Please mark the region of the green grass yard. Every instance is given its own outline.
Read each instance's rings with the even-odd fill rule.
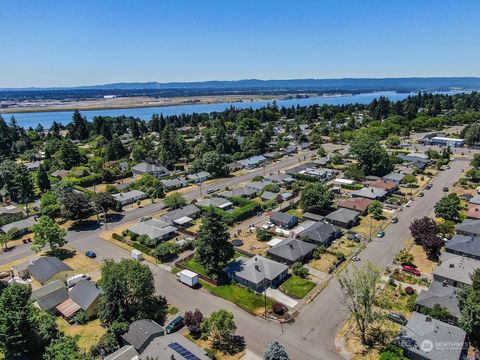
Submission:
[[[295,275],[293,275],[281,285],[280,289],[287,295],[295,298],[300,299],[306,296],[316,285],[314,282],[301,278]]]
[[[262,313],[265,305],[265,300],[264,296],[251,292],[244,288],[234,284],[226,285],[215,286],[205,282],[201,280],[200,282],[204,288],[213,294],[231,302],[237,305],[248,312],[259,315],[258,314]],[[267,297],[267,307],[271,307],[273,303],[273,300]]]
[[[184,267],[185,266],[190,270],[197,273],[198,274],[208,277],[208,276],[204,267],[193,257],[193,258],[183,263]],[[235,252],[233,257],[232,260],[244,255],[238,252]]]

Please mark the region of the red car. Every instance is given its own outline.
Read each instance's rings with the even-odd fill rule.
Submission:
[[[407,265],[403,265],[402,268],[402,270],[413,275],[417,276],[421,276],[421,272],[411,266]]]

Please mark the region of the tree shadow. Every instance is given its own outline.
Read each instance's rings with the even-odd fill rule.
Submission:
[[[46,254],[48,256],[52,256],[58,258],[58,259],[63,261],[64,260],[69,259],[75,256],[76,252],[76,250],[62,248],[54,251],[52,250],[47,251]]]
[[[69,230],[75,231],[80,232],[78,231],[98,230],[101,226],[101,224],[96,221],[90,220],[81,220],[74,222],[69,228]]]

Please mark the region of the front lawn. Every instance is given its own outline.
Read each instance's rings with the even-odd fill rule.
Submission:
[[[295,298],[300,299],[306,296],[316,285],[314,282],[301,278],[295,275],[293,275],[281,285],[280,289],[287,295]]]
[[[213,294],[229,301],[249,312],[257,315],[263,313],[265,305],[265,300],[264,296],[248,291],[247,289],[234,284],[215,286],[201,280],[200,282],[204,288]],[[273,300],[267,297],[267,307],[271,307],[273,303]]]
[[[208,277],[208,276],[204,267],[203,267],[194,257],[189,260],[184,262],[183,265],[189,269],[190,270],[198,274]],[[245,256],[238,252],[235,252],[233,257],[232,260],[233,260],[241,256]]]

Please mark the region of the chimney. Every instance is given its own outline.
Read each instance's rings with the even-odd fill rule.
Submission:
[[[450,263],[449,266],[449,268],[454,268],[455,267],[453,263]]]
[[[425,321],[428,322],[432,322],[432,318],[430,316],[426,316]]]
[[[443,283],[443,287],[447,287],[448,285],[448,284],[447,280],[443,280],[442,285]]]
[[[260,269],[258,265],[255,265],[255,269],[260,272]]]

